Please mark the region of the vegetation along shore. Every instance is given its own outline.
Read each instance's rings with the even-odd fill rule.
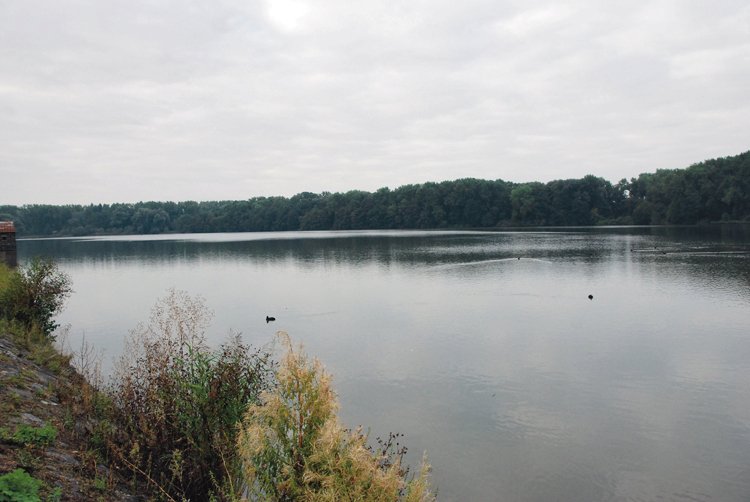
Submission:
[[[207,346],[205,334],[213,315],[200,298],[173,289],[155,303],[150,319],[133,329],[113,377],[105,384],[99,374],[93,350],[84,344],[77,353],[62,349],[55,317],[72,291],[69,278],[50,261],[34,260],[17,271],[0,264],[0,501],[69,500],[157,500],[178,501],[300,500],[426,501],[436,498],[429,484],[429,467],[425,459],[416,472],[401,463],[406,449],[397,443],[398,433],[372,442],[361,429],[348,430],[339,421],[331,377],[317,360],[310,358],[282,332],[276,342],[284,354],[279,358],[267,350],[250,348],[237,336],[230,338],[218,349]]]
[[[662,169],[613,184],[592,174],[583,178],[540,182],[516,183],[499,180],[466,179],[403,186],[395,189],[383,188],[375,192],[351,191],[344,193],[301,193],[291,197],[257,197],[240,201],[141,202],[130,204],[0,206],[0,220],[15,221],[19,237],[84,235],[309,230],[482,228],[508,226],[634,224],[692,224],[723,221],[746,221],[750,219],[750,151],[735,156],[708,160],[683,169]]]

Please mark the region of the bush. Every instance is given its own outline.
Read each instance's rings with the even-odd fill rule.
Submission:
[[[360,430],[348,431],[339,424],[336,415],[338,405],[331,384],[331,379],[317,360],[309,361],[301,348],[295,351],[286,336],[282,335],[288,349],[277,373],[278,386],[273,390],[264,392],[261,398],[262,403],[250,406],[244,419],[238,442],[238,448],[243,461],[246,489],[252,500],[307,501],[330,500],[393,501],[421,501],[435,499],[430,492],[427,479],[429,468],[425,460],[417,478],[408,479],[408,470],[402,468],[400,458],[387,458],[388,451],[373,452],[367,445],[367,438]]]
[[[22,469],[17,469],[9,473],[0,476],[0,502],[37,502],[41,499],[38,494],[41,482],[31,476]]]
[[[28,331],[39,329],[45,336],[51,339],[54,331],[58,326],[53,317],[62,310],[65,301],[72,291],[70,279],[65,273],[61,272],[53,261],[45,259],[34,258],[27,266],[15,271],[11,271],[9,277],[7,272],[2,274],[5,285],[0,291],[0,313],[7,319],[21,322]]]
[[[140,326],[132,332],[125,353],[119,364],[111,390],[118,433],[110,432],[109,445],[116,458],[150,483],[164,495],[174,499],[207,500],[211,497],[239,498],[241,467],[236,452],[236,426],[248,405],[257,401],[261,392],[269,387],[272,374],[269,355],[260,351],[252,351],[236,336],[215,352],[207,349],[204,332],[212,315],[200,298],[192,298],[184,292],[171,290],[167,296],[156,303],[148,324]]]

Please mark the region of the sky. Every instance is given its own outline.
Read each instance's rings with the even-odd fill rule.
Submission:
[[[734,155],[750,149],[750,4],[745,0],[573,0],[431,0],[0,0],[0,204],[72,204],[180,200],[233,200],[308,192],[363,190],[469,177],[519,182],[574,178],[592,174],[613,181],[664,168],[683,168],[706,159]]]

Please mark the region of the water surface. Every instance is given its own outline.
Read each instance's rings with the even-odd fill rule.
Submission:
[[[73,346],[81,336],[106,350],[105,365],[120,352],[124,336],[140,321],[146,320],[153,302],[172,286],[204,297],[215,316],[210,337],[218,345],[232,329],[254,344],[269,344],[276,330],[284,330],[322,360],[334,375],[345,424],[369,426],[374,436],[396,431],[405,433],[412,463],[427,449],[441,500],[568,501],[631,500],[750,501],[750,234],[745,227],[704,228],[608,228],[517,232],[313,232],[147,236],[31,240],[19,241],[19,260],[38,254],[51,255],[73,279],[75,291],[61,320],[70,324]],[[265,324],[265,315],[274,315],[278,322]]]

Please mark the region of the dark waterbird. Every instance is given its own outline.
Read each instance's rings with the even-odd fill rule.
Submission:
[[[589,294],[588,297],[589,300],[593,300],[593,298],[594,298],[592,294]]]
[[[276,318],[275,317],[267,316],[266,317],[266,322],[268,323],[276,320]]]

